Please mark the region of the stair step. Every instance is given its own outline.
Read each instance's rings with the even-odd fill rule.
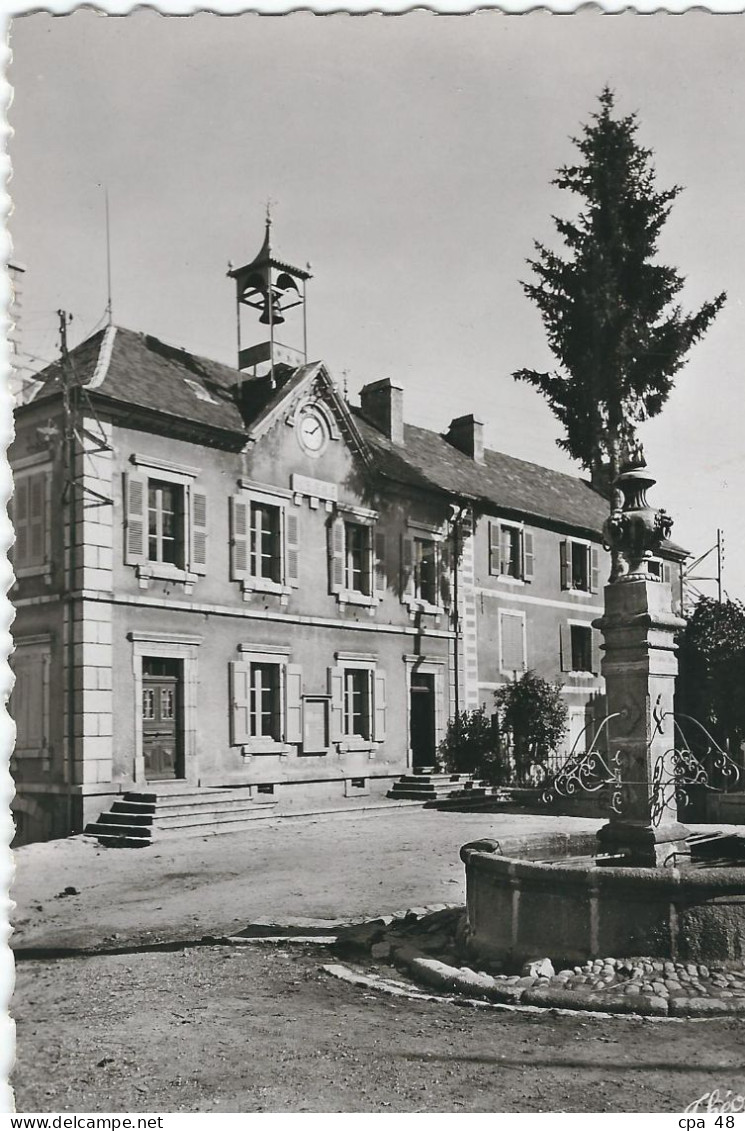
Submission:
[[[91,823],[86,826],[85,833],[99,838],[106,837],[120,840],[124,838],[138,841],[144,844],[151,844],[150,830],[141,826],[112,824],[105,820],[100,820],[95,823]]]
[[[193,786],[176,790],[161,790],[157,788],[127,791],[122,796],[121,800],[133,803],[147,804],[210,803],[214,801],[226,799],[247,798],[251,796],[251,787],[223,788],[201,788]]]
[[[266,808],[277,804],[277,799],[270,797],[251,798],[245,794],[237,797],[223,796],[217,799],[209,798],[197,801],[191,798],[183,800],[172,799],[166,802],[150,803],[124,801],[115,801],[112,806],[112,813],[135,816],[139,815],[156,817],[219,812],[228,812],[234,809],[242,809],[248,806],[255,808]]]

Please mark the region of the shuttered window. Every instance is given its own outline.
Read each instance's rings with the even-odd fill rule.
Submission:
[[[232,580],[242,581],[244,592],[280,592],[285,586],[294,587],[299,586],[300,564],[300,517],[296,509],[270,492],[268,487],[265,493],[248,488],[230,498],[230,575]]]
[[[524,631],[525,625],[523,613],[510,613],[503,610],[500,613],[500,668],[503,673],[509,674],[526,671],[526,663],[524,639]]]
[[[534,571],[534,544],[533,533],[516,524],[493,521],[489,521],[489,545],[488,554],[490,575],[532,582]]]
[[[16,725],[15,755],[25,757],[43,757],[49,753],[50,716],[49,707],[49,685],[51,661],[50,648],[41,646],[25,647],[20,643],[11,660],[15,681],[9,704],[9,712]]]
[[[12,514],[15,532],[15,544],[13,552],[15,572],[43,572],[48,564],[48,554],[50,510],[48,497],[51,481],[49,469],[27,473],[19,473],[16,477],[12,508]]]
[[[351,749],[368,747],[372,743],[386,741],[387,701],[386,677],[384,672],[377,670],[373,663],[356,663],[352,665],[340,665],[329,669],[330,717],[330,741],[347,745]]]
[[[177,470],[177,465],[166,465],[160,473],[146,474],[148,467],[147,456],[132,456],[132,462],[144,468],[143,472],[132,470],[124,474],[124,509],[125,513],[124,556],[126,564],[140,567],[139,577],[158,575],[158,567],[163,567],[163,575],[172,576],[174,570],[201,575],[206,574],[208,566],[208,527],[209,511],[207,495],[194,481],[198,469]],[[153,461],[153,469],[160,466]]]
[[[596,592],[599,587],[599,549],[586,543],[567,539],[560,542],[560,574],[561,588],[585,592]]]

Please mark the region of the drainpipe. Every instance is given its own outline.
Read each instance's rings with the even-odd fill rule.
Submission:
[[[460,695],[459,688],[460,678],[459,645],[461,637],[461,624],[459,612],[459,605],[458,564],[461,545],[461,524],[463,516],[467,509],[467,505],[462,503],[457,513],[451,513],[453,577],[452,623],[454,632],[453,655],[454,689],[454,704],[456,718],[460,711]]]

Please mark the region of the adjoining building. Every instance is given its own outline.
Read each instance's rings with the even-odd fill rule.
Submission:
[[[432,766],[449,717],[459,710],[492,703],[494,688],[528,669],[564,683],[574,740],[602,689],[595,629],[608,562],[600,534],[608,503],[585,482],[484,448],[482,424],[472,415],[454,420],[444,435],[405,423],[402,388],[387,380],[366,386],[355,408],[342,396],[323,364],[275,339],[291,307],[303,313],[307,274],[272,255],[269,229],[257,259],[235,271],[238,308],[257,308],[270,340],[240,351],[235,369],[166,345],[154,337],[109,325],[43,372],[35,399],[18,407],[10,457],[15,479],[13,715],[19,732],[12,765],[19,842],[77,833],[128,792],[174,788],[239,790],[250,802],[281,798],[288,805],[385,792],[404,773]],[[657,567],[679,592],[682,551],[671,545]]]

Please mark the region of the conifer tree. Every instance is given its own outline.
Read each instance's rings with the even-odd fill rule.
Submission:
[[[578,164],[561,167],[552,183],[580,198],[577,219],[552,218],[565,246],[561,255],[536,241],[536,257],[528,261],[536,279],[521,285],[541,314],[551,349],[560,366],[554,373],[522,368],[512,376],[538,388],[565,429],[557,444],[589,471],[594,485],[606,493],[619,471],[624,452],[633,439],[636,424],[661,412],[691,346],[702,337],[726,300],[724,292],[693,313],[685,313],[675,300],[686,281],[675,268],[655,262],[659,235],[682,188],[677,185],[661,191],[656,188],[652,152],[637,143],[638,116],[614,117],[614,95],[606,86],[599,98],[600,107],[573,143],[581,154]]]

